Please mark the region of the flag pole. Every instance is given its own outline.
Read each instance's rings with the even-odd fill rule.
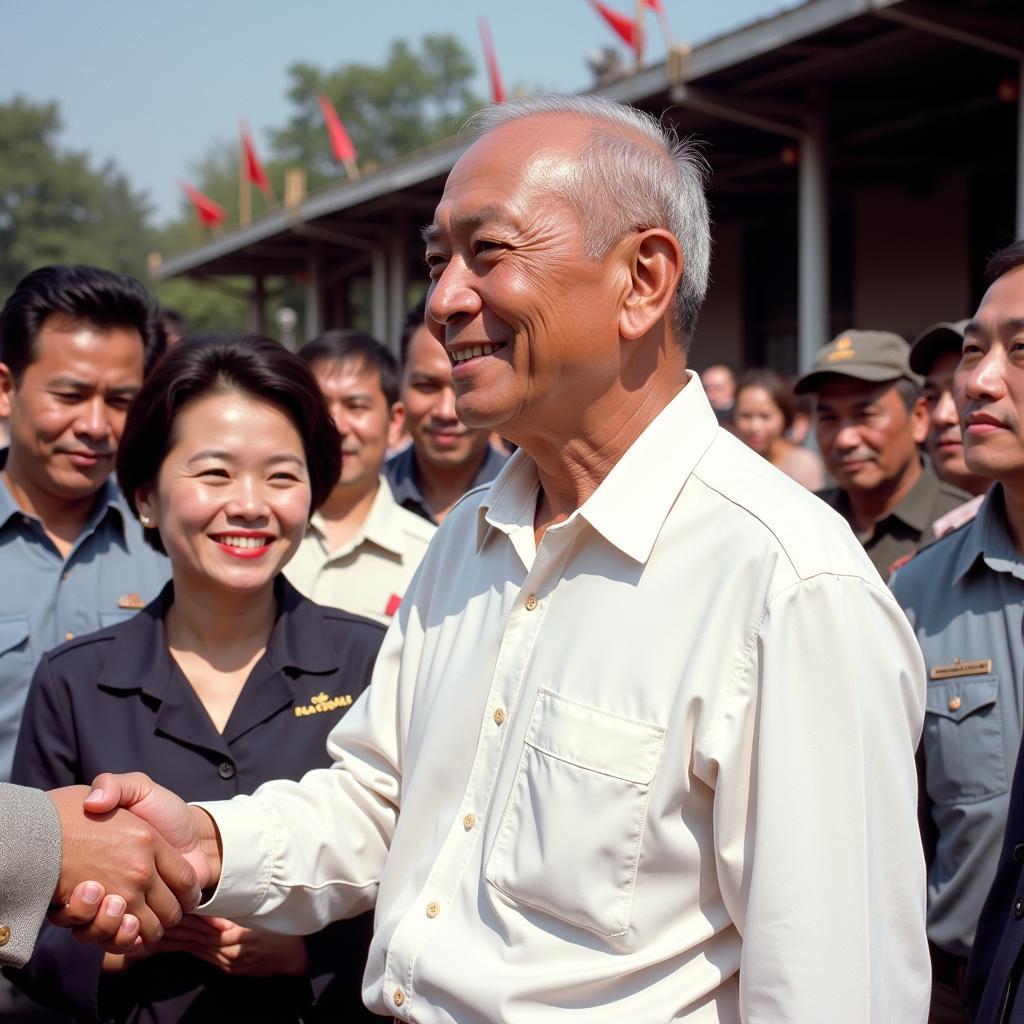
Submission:
[[[252,198],[251,185],[247,169],[247,159],[243,140],[240,144],[239,159],[239,222],[241,226],[248,226],[252,220]]]
[[[634,56],[634,68],[636,73],[642,71],[644,44],[644,15],[646,0],[635,0],[635,11],[633,44]]]

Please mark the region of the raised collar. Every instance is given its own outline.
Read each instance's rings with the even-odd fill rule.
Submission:
[[[668,515],[689,476],[718,433],[718,422],[695,373],[688,371],[688,381],[626,451],[590,497],[565,521],[551,530],[569,529],[576,519],[583,519],[612,545],[636,562],[646,562]],[[534,461],[522,450],[516,452],[495,480],[479,509],[477,540],[478,550],[491,528],[510,535],[522,527],[533,528],[539,481]]]
[[[1009,573],[1024,580],[1024,562],[1016,551],[1006,522],[1005,501],[1002,485],[996,482],[988,491],[974,519],[963,527],[960,549],[954,567],[951,585],[956,585],[974,566],[980,558],[993,571]]]
[[[381,475],[377,491],[366,518],[358,531],[350,541],[337,550],[328,552],[328,559],[346,555],[367,542],[403,558],[408,552],[408,537],[402,525],[402,509],[395,499],[386,478]],[[311,518],[310,527],[319,534],[326,547],[326,529],[322,514],[318,512]]]
[[[120,493],[111,474],[104,482],[97,492],[89,518],[83,528],[81,536],[85,536],[93,531],[110,511],[114,513],[113,517],[121,532],[121,538],[124,539],[125,517],[127,513]],[[24,512],[13,497],[2,475],[7,459],[9,448],[2,448],[0,452],[0,530],[15,516],[21,516],[41,523],[38,517]]]
[[[165,626],[166,614],[173,601],[173,581],[167,583],[156,599],[119,627],[114,647],[98,680],[100,686],[120,690],[138,689],[157,700],[166,699],[177,666],[169,652]],[[338,657],[325,627],[319,607],[305,599],[279,573],[274,585],[278,614],[263,658],[276,670],[297,669],[304,673],[325,674],[338,669]]]

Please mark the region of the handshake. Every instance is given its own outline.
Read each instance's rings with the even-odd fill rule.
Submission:
[[[48,795],[58,810],[63,836],[61,867],[48,918],[52,923],[72,928],[79,940],[96,943],[108,953],[125,954],[159,943],[166,929],[175,927],[200,901],[202,891],[217,884],[221,868],[219,837],[213,820],[201,808],[193,807],[143,774],[99,775],[91,787],[72,786],[50,791]]]

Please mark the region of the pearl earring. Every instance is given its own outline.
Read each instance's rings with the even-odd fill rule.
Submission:
[[[148,527],[152,524],[152,518],[147,515],[141,515],[140,519],[143,526]]]

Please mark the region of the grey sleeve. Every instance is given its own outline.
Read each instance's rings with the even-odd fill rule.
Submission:
[[[60,819],[53,803],[43,791],[0,783],[0,941],[0,964],[21,965],[28,960],[58,881],[62,856],[62,835]]]

